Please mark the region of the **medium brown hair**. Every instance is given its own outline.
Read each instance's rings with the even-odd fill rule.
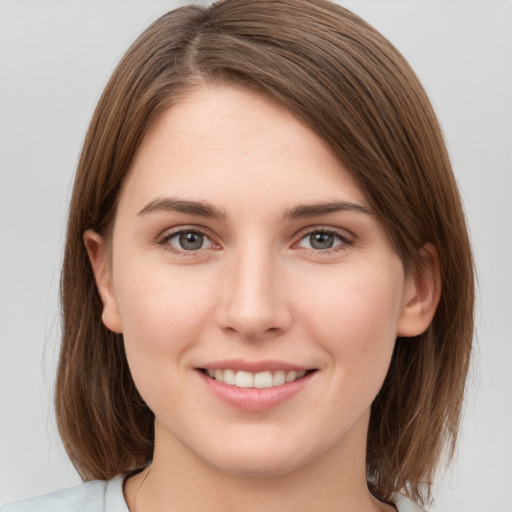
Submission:
[[[422,247],[430,242],[438,251],[442,286],[440,303],[429,329],[420,336],[397,340],[388,375],[372,406],[367,449],[367,471],[370,490],[382,500],[389,501],[393,492],[404,491],[420,502],[429,497],[432,479],[444,445],[450,454],[457,435],[472,339],[474,287],[472,255],[460,200],[439,124],[422,86],[404,58],[382,35],[350,11],[324,0],[224,0],[207,7],[187,6],[168,13],[151,25],[135,42],[118,65],[99,102],[88,131],[78,167],[70,209],[61,286],[63,319],[63,336],[56,390],[56,406],[60,431],[70,458],[84,479],[109,478],[147,465],[152,458],[154,417],[137,392],[127,364],[122,339],[101,324],[102,305],[82,238],[84,231],[90,228],[107,237],[113,224],[120,187],[138,147],[152,121],[194,87],[210,83],[227,83],[249,87],[276,98],[327,142],[359,184],[388,233],[407,270],[422,271]]]

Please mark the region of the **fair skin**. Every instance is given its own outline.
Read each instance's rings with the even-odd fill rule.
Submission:
[[[84,236],[104,307],[102,319],[108,328],[123,335],[128,360],[137,388],[155,416],[155,449],[151,472],[137,494],[146,471],[129,479],[124,487],[127,504],[138,512],[167,511],[305,511],[394,510],[371,496],[367,489],[365,465],[366,440],[371,404],[384,381],[397,335],[413,336],[427,329],[438,301],[435,272],[408,276],[385,231],[354,179],[320,138],[280,104],[254,92],[227,86],[206,86],[193,91],[154,122],[138,150],[121,191],[111,240],[107,242],[90,230]],[[255,382],[267,387],[241,387]]]

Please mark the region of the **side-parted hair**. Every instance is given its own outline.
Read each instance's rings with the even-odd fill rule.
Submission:
[[[70,209],[61,285],[63,334],[56,388],[56,408],[60,432],[71,460],[84,479],[105,479],[146,466],[152,460],[155,418],[136,390],[125,355],[122,337],[109,331],[101,322],[102,306],[82,237],[87,228],[95,230],[108,240],[114,221],[121,186],[140,143],[154,119],[195,88],[210,84],[231,84],[250,88],[277,99],[326,141],[358,183],[383,224],[407,272],[422,272],[425,243],[432,243],[439,256],[442,294],[434,319],[426,332],[413,338],[398,338],[388,375],[372,406],[367,447],[367,473],[369,489],[377,497],[388,502],[394,492],[403,491],[421,503],[429,499],[434,472],[444,452],[451,456],[457,434],[470,355],[473,329],[474,283],[472,255],[459,194],[439,124],[425,92],[405,59],[383,36],[353,13],[327,0],[224,0],[207,7],[184,6],[159,18],[135,41],[115,70],[97,106],[86,137],[76,175]]]

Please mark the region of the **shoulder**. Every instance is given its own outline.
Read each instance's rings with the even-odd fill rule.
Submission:
[[[119,476],[111,480],[107,481],[96,480],[88,482],[68,488],[59,490],[45,495],[5,505],[0,510],[0,512],[129,512],[123,496],[123,477]]]
[[[393,497],[393,502],[396,507],[398,512],[427,512],[419,506],[406,496],[402,494],[395,494]]]

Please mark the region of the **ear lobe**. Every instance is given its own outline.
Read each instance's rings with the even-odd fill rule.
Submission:
[[[413,273],[409,273],[406,277],[403,306],[399,319],[397,331],[397,336],[402,337],[412,337],[423,333],[429,326],[433,318],[439,302],[441,294],[441,282],[438,253],[434,246],[430,242],[420,249],[422,262],[422,266]]]
[[[102,320],[105,326],[112,331],[118,333],[122,333],[122,325],[113,288],[111,269],[108,252],[104,240],[99,234],[92,230],[88,230],[84,232],[83,239],[93,271],[97,288],[103,305]]]

